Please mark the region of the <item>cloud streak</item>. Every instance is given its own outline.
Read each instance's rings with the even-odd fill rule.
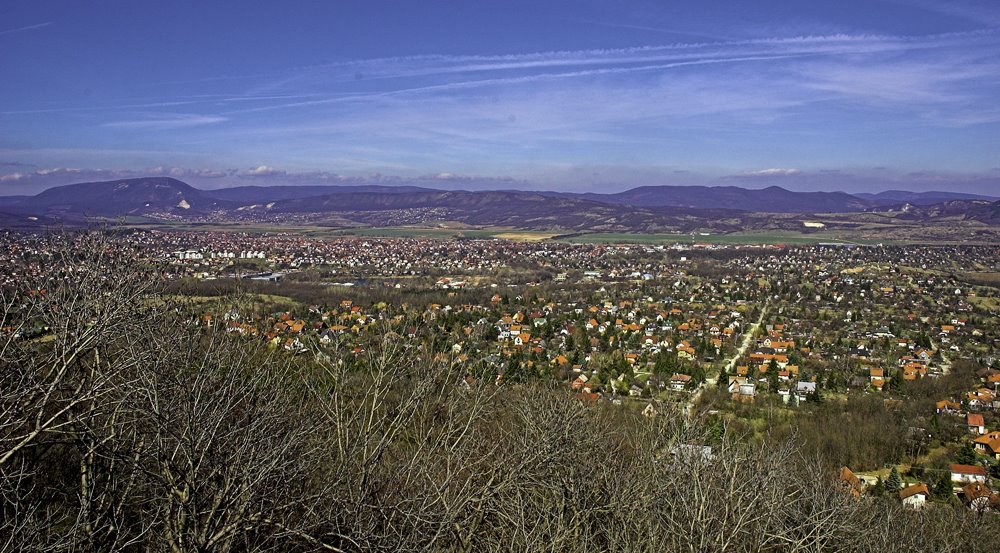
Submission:
[[[54,22],[50,21],[11,29],[4,30],[0,30],[0,36],[21,32],[43,28],[54,24]]]
[[[738,176],[753,177],[773,177],[792,176],[800,174],[800,170],[792,168],[770,168],[766,169],[744,172]]]
[[[102,125],[103,127],[136,130],[166,130],[179,129],[221,123],[227,121],[227,117],[215,115],[178,114],[165,116],[162,115],[147,119],[109,122]]]

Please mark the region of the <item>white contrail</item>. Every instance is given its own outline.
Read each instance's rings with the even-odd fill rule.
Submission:
[[[4,35],[18,32],[36,29],[45,27],[53,24],[55,22],[46,22],[12,29],[4,30],[0,30],[0,35]]]

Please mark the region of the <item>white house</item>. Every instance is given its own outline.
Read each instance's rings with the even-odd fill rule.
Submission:
[[[904,506],[910,507],[916,509],[922,508],[925,504],[929,493],[926,483],[919,483],[906,487],[899,491],[900,498]]]
[[[950,467],[952,482],[961,483],[986,483],[987,477],[985,467],[972,465],[951,464]]]

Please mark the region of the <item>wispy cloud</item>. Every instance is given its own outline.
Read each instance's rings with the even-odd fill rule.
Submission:
[[[202,103],[219,111],[203,115],[182,114],[123,119],[105,123],[106,127],[142,130],[160,130],[211,125],[248,114],[291,109],[307,110],[330,105],[381,101],[394,96],[443,97],[450,94],[479,91],[507,94],[515,87],[533,85],[550,88],[565,80],[575,87],[587,79],[591,88],[605,85],[594,80],[647,74],[654,77],[673,71],[703,68],[698,78],[719,88],[733,85],[731,70],[711,68],[738,65],[759,66],[769,73],[773,82],[798,90],[826,93],[814,96],[821,102],[833,97],[883,98],[887,103],[901,98],[943,102],[953,100],[942,85],[945,78],[956,84],[986,78],[997,64],[983,62],[976,73],[961,71],[953,51],[979,51],[1000,45],[1000,33],[992,30],[917,36],[862,34],[811,35],[660,45],[626,48],[553,51],[503,55],[429,55],[356,60],[293,69],[278,78],[254,77],[259,83],[241,94],[214,94],[165,101],[125,102],[107,106],[64,107],[2,111],[5,115],[76,111],[170,110]],[[764,84],[761,93],[787,98],[789,93]],[[633,81],[635,89],[657,87],[660,83]],[[898,60],[920,54],[917,59]],[[939,71],[942,65],[952,70]],[[796,60],[814,60],[807,64]]]
[[[325,106],[371,104],[383,113],[394,97],[404,97],[417,109],[428,108],[423,102],[436,102],[450,115],[455,109],[448,98],[460,93],[467,102],[469,94],[511,97],[526,90],[536,103],[550,97],[563,101],[562,88],[586,97],[588,91],[628,96],[633,93],[655,98],[670,88],[689,88],[697,81],[700,93],[712,96],[738,96],[758,102],[763,110],[829,101],[864,102],[900,112],[916,110],[922,120],[952,126],[992,120],[985,97],[976,97],[976,82],[991,83],[999,65],[995,59],[970,59],[968,52],[981,52],[1000,45],[1000,35],[994,30],[920,36],[860,35],[847,34],[761,38],[753,40],[674,44],[633,48],[543,52],[492,56],[421,56],[362,60],[306,68],[263,87],[272,93],[310,92],[315,96],[301,101],[277,102],[221,112],[232,117],[277,110],[314,110]],[[677,115],[739,111],[731,102],[707,106],[697,96],[675,97]],[[663,111],[658,105],[637,105],[636,119]],[[362,75],[368,89],[354,93],[356,75]],[[566,111],[565,104],[552,102],[548,107],[556,112]],[[735,105],[754,111],[753,102],[739,101]],[[600,113],[619,111],[612,106],[596,106]],[[745,112],[744,119],[765,113]],[[761,121],[772,121],[775,116],[766,114]],[[757,87],[732,87],[735,82]],[[755,69],[740,73],[741,66]],[[646,75],[645,79],[620,79]]]
[[[285,174],[285,172],[266,165],[260,165],[243,172],[241,175],[255,177],[264,176],[269,177],[282,174]]]
[[[989,134],[975,125],[999,123],[1000,30],[982,30],[914,36],[856,32],[767,36],[743,40],[703,40],[622,48],[569,49],[488,55],[425,55],[360,59],[192,81],[184,86],[124,87],[120,90],[156,90],[157,96],[64,98],[68,104],[5,105],[4,130],[43,129],[55,121],[44,114],[73,111],[74,117],[61,118],[80,136],[93,136],[108,151],[139,144],[168,153],[123,153],[132,167],[165,163],[196,166],[204,160],[242,168],[216,178],[255,181],[339,182],[340,173],[379,171],[413,175],[514,173],[602,161],[640,165],[684,161],[696,166],[720,165],[752,182],[803,176],[810,166],[795,155],[839,163],[892,164],[906,158],[918,162],[933,145],[928,137],[957,132]],[[113,154],[47,153],[25,158],[43,165],[104,164]],[[944,168],[980,169],[983,152],[939,157]],[[12,167],[19,182],[41,178],[28,168]],[[317,167],[318,163],[330,173],[292,172],[291,167]],[[901,142],[923,137],[923,150]],[[887,127],[894,127],[899,142],[888,139]]]
[[[752,177],[765,177],[788,176],[792,176],[800,174],[800,170],[792,168],[768,168],[764,169],[744,172],[739,174],[739,176]]]
[[[29,171],[18,171],[0,174],[0,182],[12,188],[0,190],[0,194],[5,193],[33,193],[52,186],[83,182],[155,176],[166,176],[199,182],[208,182],[235,176],[238,171],[213,169],[157,166],[139,169],[123,168],[114,169],[69,167],[44,167]]]
[[[15,33],[32,30],[43,28],[54,24],[54,22],[50,21],[37,24],[30,25],[12,29],[0,30],[0,36]]]
[[[142,130],[168,130],[215,124],[227,121],[227,117],[215,115],[175,114],[173,115],[157,115],[147,119],[120,121],[115,121],[102,124],[103,127]]]
[[[902,36],[871,34],[806,35],[709,42],[686,42],[626,48],[571,50],[502,55],[427,55],[366,59],[297,68],[262,88],[267,90],[361,80],[386,79],[478,72],[515,71],[587,66],[619,66],[631,64],[653,64],[676,61],[698,61],[722,58],[816,55],[836,56],[933,49],[997,39],[995,31],[972,31],[918,36]]]

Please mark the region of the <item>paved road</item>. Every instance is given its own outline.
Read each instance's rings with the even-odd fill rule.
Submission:
[[[743,335],[743,339],[736,353],[726,363],[726,372],[731,373],[736,364],[750,346],[754,341],[754,336],[763,322],[768,309],[768,304],[765,304],[761,312],[759,319],[748,328]],[[721,373],[716,373],[706,376],[706,380],[692,393],[690,398],[683,411],[685,415],[690,415],[691,410],[696,403],[700,396],[707,387],[717,385],[718,379]]]
[[[940,351],[942,361],[939,365],[940,370],[941,368],[942,375],[947,375],[950,371],[952,363],[950,358],[948,355],[948,349],[939,349],[939,345],[934,343],[932,339],[930,341],[932,350],[936,350]]]

